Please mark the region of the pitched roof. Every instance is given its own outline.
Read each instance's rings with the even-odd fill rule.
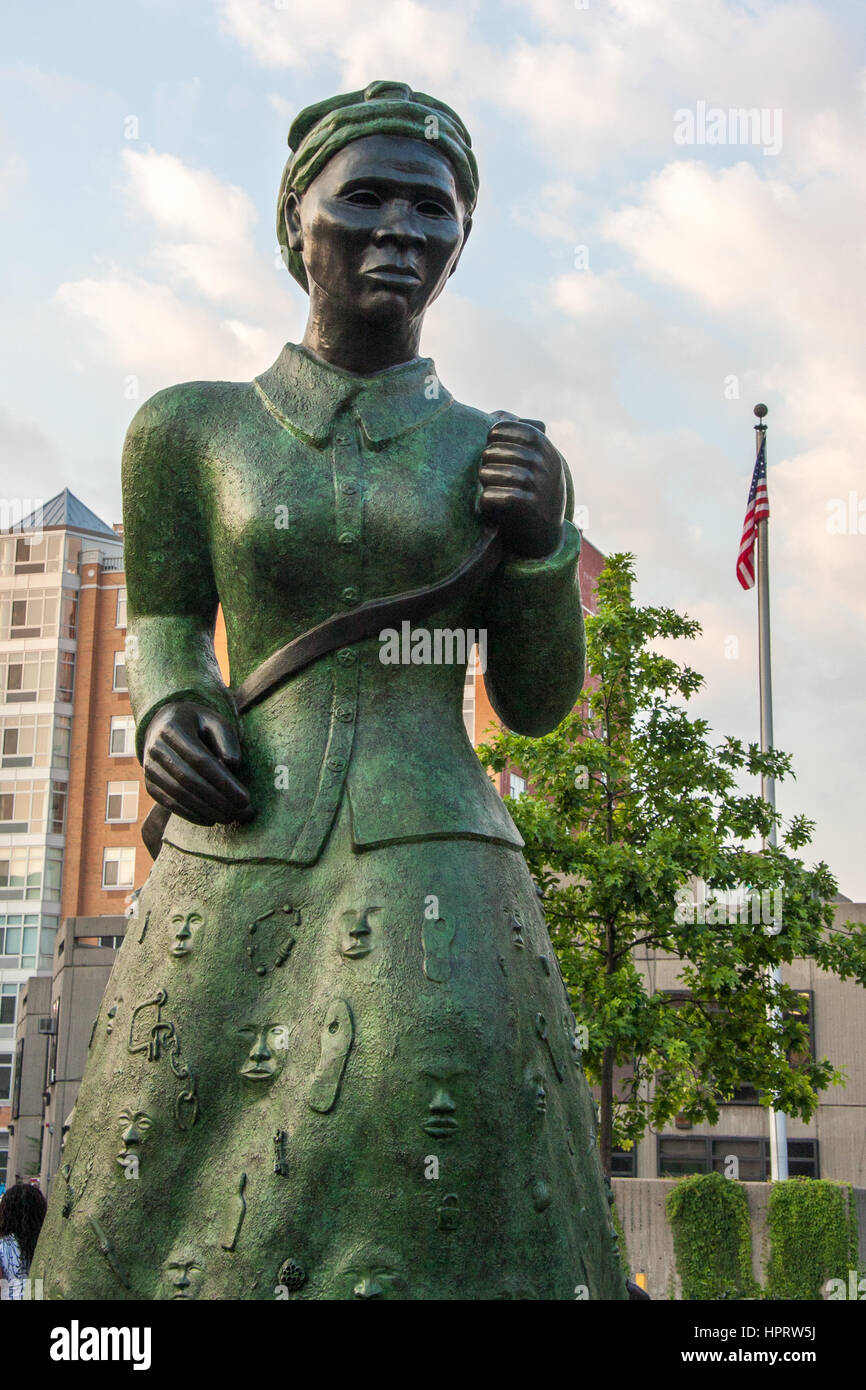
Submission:
[[[116,532],[65,487],[61,492],[44,503],[19,522],[8,528],[12,533],[60,527],[92,534],[109,536],[119,544],[121,539]]]

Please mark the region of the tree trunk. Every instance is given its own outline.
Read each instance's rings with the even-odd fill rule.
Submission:
[[[600,1112],[600,1133],[599,1137],[602,1166],[606,1177],[611,1177],[613,1126],[613,1113],[614,1047],[610,1045],[604,1048],[602,1065]],[[616,936],[615,923],[609,921],[605,927],[605,972],[608,977],[616,971]]]
[[[606,1177],[611,1177],[612,1149],[613,1094],[614,1048],[609,1046],[604,1049],[602,1065],[600,1110],[600,1128],[599,1141],[602,1166]]]

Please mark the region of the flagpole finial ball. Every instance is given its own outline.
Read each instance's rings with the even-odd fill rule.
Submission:
[[[753,414],[758,418],[762,420],[768,413],[768,408],[765,404],[759,403],[754,406]]]

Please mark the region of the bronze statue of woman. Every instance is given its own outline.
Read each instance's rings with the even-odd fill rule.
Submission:
[[[457,404],[418,347],[424,314],[458,264],[477,196],[477,170],[467,129],[447,105],[398,83],[381,82],[303,110],[291,127],[277,229],[290,271],[311,296],[304,342],[285,346],[274,365],[251,383],[193,382],[162,391],[144,405],[128,429],[123,468],[130,688],[145,779],[163,820],[149,839],[157,860],[137,900],[101,1011],[34,1267],[49,1298],[446,1299],[626,1297],[573,1016],[514,824],[472,749],[462,721],[461,635],[484,633],[489,699],[506,726],[535,737],[553,729],[577,701],[584,674],[583,624],[567,468],[541,426]],[[217,605],[225,615],[232,688],[223,683],[213,650]],[[381,633],[389,626],[405,638],[387,655]]]

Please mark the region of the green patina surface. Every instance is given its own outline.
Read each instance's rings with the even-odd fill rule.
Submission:
[[[257,811],[249,825],[199,827],[173,816],[110,980],[33,1270],[51,1298],[573,1298],[582,1285],[593,1299],[626,1297],[597,1152],[592,1104],[575,1047],[572,1015],[514,825],[475,756],[462,726],[462,664],[384,664],[373,639],[322,659],[243,716],[241,778]],[[192,697],[235,719],[212,653],[217,601],[224,609],[234,686],[277,648],[345,606],[436,581],[457,566],[479,537],[477,465],[493,418],[453,402],[426,358],[362,379],[289,347],[257,383],[195,383],[163,392],[143,407],[130,429],[123,461],[131,687],[140,750],[149,719],[164,703]],[[566,521],[561,549],[545,561],[506,560],[488,584],[425,625],[486,632],[488,692],[504,722],[527,735],[551,730],[574,704],[583,678],[583,621],[577,577],[579,533]]]

